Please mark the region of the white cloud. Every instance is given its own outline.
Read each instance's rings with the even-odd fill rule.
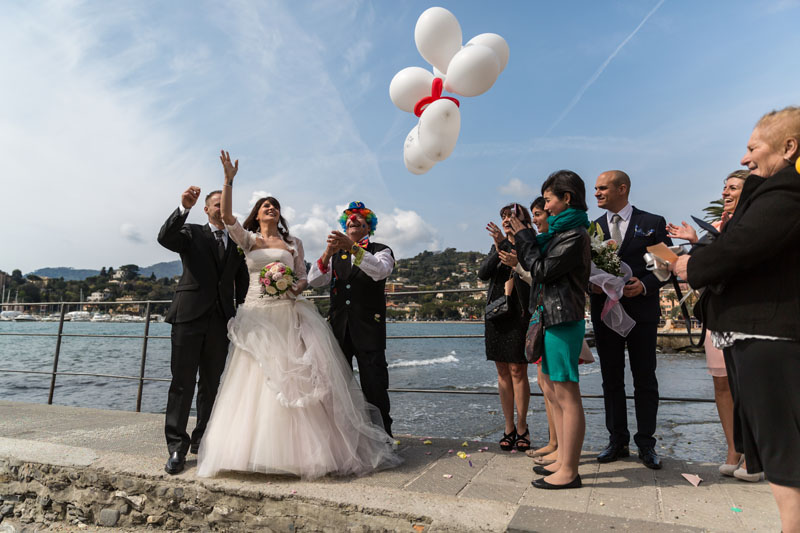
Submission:
[[[536,193],[533,188],[524,183],[519,178],[511,178],[508,184],[503,185],[498,188],[499,192],[505,195],[520,197],[518,196],[527,197],[531,196]]]
[[[374,239],[391,247],[396,258],[412,256],[424,250],[438,250],[440,246],[438,232],[417,213],[412,210],[403,210],[396,207],[391,214],[378,213],[378,227],[375,234]]]
[[[141,235],[138,229],[135,225],[129,223],[121,224],[120,230],[120,234],[127,240],[131,242],[139,244],[145,242]]]
[[[327,208],[318,204],[313,206],[310,212],[304,214],[304,222],[290,225],[290,233],[300,238],[303,242],[307,261],[312,262],[320,255],[326,246],[326,240],[329,233],[335,229],[339,229],[336,221],[338,216],[338,211],[333,208]]]

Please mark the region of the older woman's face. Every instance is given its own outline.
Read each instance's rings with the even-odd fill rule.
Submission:
[[[756,127],[753,131],[749,140],[746,153],[741,162],[742,165],[747,167],[753,173],[761,177],[766,178],[770,177],[786,166],[787,163],[779,147],[773,147],[768,141],[765,131],[760,127]]]
[[[744,180],[737,178],[730,178],[725,181],[725,183],[722,194],[723,202],[723,210],[729,214],[733,214],[738,203],[744,182]]]

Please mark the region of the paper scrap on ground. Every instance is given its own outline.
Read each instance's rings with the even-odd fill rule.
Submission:
[[[425,445],[431,445],[432,443],[432,441],[430,440],[426,440],[422,443]]]
[[[742,509],[741,509],[737,507],[731,507],[731,510],[734,512],[742,512]]]
[[[468,458],[467,457],[467,455],[465,452],[461,451],[460,451],[456,454],[459,458],[464,459]]]
[[[701,481],[704,481],[698,476],[693,474],[689,474],[683,473],[682,476],[695,487],[699,485]]]
[[[451,474],[443,474],[443,477],[449,479],[453,477],[453,475]]]
[[[468,447],[468,443],[466,441],[462,443],[461,446],[464,447]]]

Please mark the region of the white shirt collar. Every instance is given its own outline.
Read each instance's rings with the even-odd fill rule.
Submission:
[[[613,214],[617,214],[621,217],[623,221],[628,222],[632,214],[633,207],[629,202],[617,213],[611,211],[607,211],[607,221],[610,225]]]
[[[220,229],[215,226],[209,222],[208,221],[207,225],[212,233],[212,235],[215,231],[219,231]],[[228,233],[227,229],[223,226],[222,230],[225,237],[227,237]]]

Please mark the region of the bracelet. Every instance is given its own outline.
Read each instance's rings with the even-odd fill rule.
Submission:
[[[227,183],[227,182],[223,185],[227,187],[232,187],[232,183]]]

